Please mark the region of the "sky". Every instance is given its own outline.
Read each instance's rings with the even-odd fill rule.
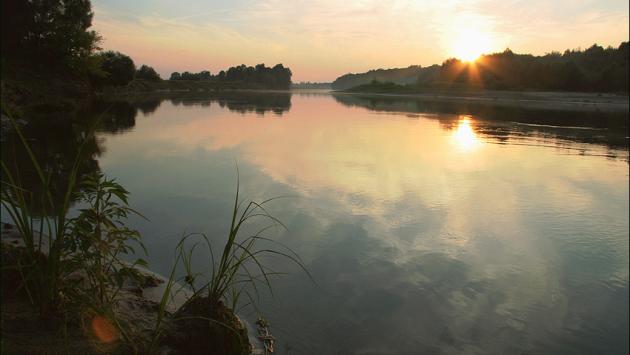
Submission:
[[[93,0],[93,27],[103,38],[100,46],[106,50],[115,50],[129,55],[137,65],[146,64],[152,66],[166,79],[173,72],[209,70],[213,74],[234,65],[264,63],[269,66],[281,63],[291,68],[294,82],[306,81],[329,82],[348,72],[363,72],[371,69],[440,64],[447,58],[468,56],[472,52],[496,52],[509,48],[518,53],[544,54],[553,51],[588,47],[595,43],[615,47],[629,38],[629,6],[627,0],[592,1],[588,0],[506,0],[502,1],[472,0],[409,1],[337,0],[309,1],[300,0],[284,1],[277,0],[185,1],[163,0]]]

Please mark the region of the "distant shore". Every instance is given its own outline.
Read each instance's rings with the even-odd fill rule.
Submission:
[[[111,87],[106,87],[97,94],[103,96],[137,95],[140,94],[166,94],[175,93],[198,92],[238,91],[242,90],[251,91],[288,91],[290,88],[278,87],[268,87],[263,84],[254,83],[219,81],[201,80],[197,81],[191,80],[164,80],[158,81],[134,80],[125,86]]]
[[[410,98],[444,102],[455,101],[459,102],[466,101],[495,106],[522,107],[537,109],[584,111],[613,112],[617,113],[628,112],[630,107],[628,95],[604,93],[556,92],[516,91],[476,90],[447,90],[441,89],[414,93],[391,93],[373,92],[331,91],[335,95],[349,95],[366,97],[370,96]]]
[[[164,95],[194,93],[201,94],[205,92],[265,92],[345,95],[365,97],[383,97],[415,99],[444,102],[467,102],[491,106],[516,107],[550,110],[569,111],[626,113],[630,108],[630,101],[628,94],[568,92],[518,91],[443,89],[427,89],[421,92],[397,93],[399,92],[341,91],[322,89],[275,89],[234,85],[221,85],[211,82],[172,82],[164,81],[160,83],[148,84],[143,81],[127,87],[111,89],[100,94],[107,97],[133,95]]]

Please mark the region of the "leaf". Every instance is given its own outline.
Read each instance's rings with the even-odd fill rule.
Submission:
[[[149,267],[149,265],[147,261],[141,258],[139,258],[135,260],[134,265],[138,265],[147,268]]]

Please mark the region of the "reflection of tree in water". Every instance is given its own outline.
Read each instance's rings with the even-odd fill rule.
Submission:
[[[97,158],[102,152],[102,148],[91,130],[104,133],[115,134],[127,132],[135,126],[137,114],[141,111],[145,117],[155,112],[165,97],[141,97],[127,100],[95,100],[77,111],[74,115],[66,113],[39,114],[33,117],[21,129],[38,161],[51,181],[51,191],[56,203],[63,199],[71,170],[79,153],[79,176],[99,171]],[[254,112],[261,115],[270,112],[280,115],[289,110],[291,105],[291,95],[286,93],[205,93],[201,95],[185,95],[168,97],[174,105],[197,106],[208,107],[214,102],[233,111],[243,113]],[[34,167],[16,132],[8,130],[2,143],[2,158],[14,176],[18,173],[23,187],[33,192],[34,197],[33,201],[40,201],[43,191]],[[34,209],[41,213],[41,207]]]
[[[50,178],[50,191],[56,206],[60,205],[68,185],[70,173],[78,156],[79,166],[79,177],[100,170],[96,158],[101,154],[102,150],[94,136],[89,134],[86,126],[76,124],[71,120],[52,120],[42,119],[33,120],[21,128],[22,132],[45,175]],[[43,213],[41,203],[44,191],[34,166],[27,152],[15,131],[11,130],[6,133],[6,138],[2,143],[2,159],[7,165],[12,176],[19,178],[19,185],[32,192],[33,211],[37,213]]]
[[[628,149],[627,131],[628,127],[628,113],[569,111],[502,106],[498,106],[491,103],[475,102],[436,101],[428,99],[365,96],[353,95],[333,95],[338,102],[346,106],[355,107],[363,107],[373,111],[392,112],[435,113],[444,113],[454,115],[448,118],[439,117],[441,128],[450,129],[456,127],[460,115],[472,116],[477,123],[472,126],[476,134],[505,143],[512,139],[531,138],[559,139],[582,143],[606,145],[610,149]]]
[[[155,112],[160,105],[162,101],[161,99],[157,98],[150,99],[148,98],[146,99],[140,100],[136,102],[134,102],[135,106],[144,114],[142,115],[148,116]]]
[[[93,102],[83,110],[77,120],[81,120],[89,122],[93,122],[98,121],[97,128],[100,131],[110,133],[122,133],[127,131],[135,126],[135,121],[138,111],[138,107],[126,101],[99,101]]]
[[[205,107],[210,106],[212,102],[217,102],[221,108],[226,108],[231,111],[241,113],[255,113],[261,115],[271,112],[277,115],[281,115],[290,109],[291,105],[291,93],[267,92],[261,93],[245,92],[212,92],[214,93],[190,94],[175,96],[169,96],[171,103],[176,106],[182,105],[185,106],[200,106]]]
[[[99,171],[97,158],[104,152],[92,131],[117,134],[127,131],[134,127],[138,110],[146,114],[156,110],[161,100],[144,100],[131,103],[126,101],[104,101],[96,100],[78,110],[75,115],[55,113],[47,116],[41,115],[33,116],[21,130],[45,174],[50,177],[50,189],[55,203],[59,204],[63,199],[68,183],[70,173],[77,158],[79,162],[79,177]],[[2,158],[13,176],[19,176],[22,187],[32,192],[34,202],[41,201],[43,190],[36,171],[27,152],[15,131],[8,130],[2,143]],[[41,206],[36,206],[35,211],[41,212]]]

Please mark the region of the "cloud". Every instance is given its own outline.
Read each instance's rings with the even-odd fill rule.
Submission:
[[[429,65],[440,62],[453,54],[453,43],[457,33],[472,28],[488,36],[496,51],[509,47],[520,52],[542,53],[598,43],[616,45],[628,37],[628,7],[614,2],[601,4],[588,1],[572,2],[513,1],[507,2],[491,2],[483,0],[426,2],[422,1],[287,1],[272,0],[256,2],[237,2],[233,4],[178,4],[167,2],[147,5],[140,2],[129,5],[95,4],[94,26],[105,38],[104,47],[124,51],[137,61],[152,65],[164,75],[174,71],[209,69],[214,72],[236,64],[282,63],[292,68],[295,80],[331,80],[346,72],[358,72],[381,67],[403,67],[413,64]]]

